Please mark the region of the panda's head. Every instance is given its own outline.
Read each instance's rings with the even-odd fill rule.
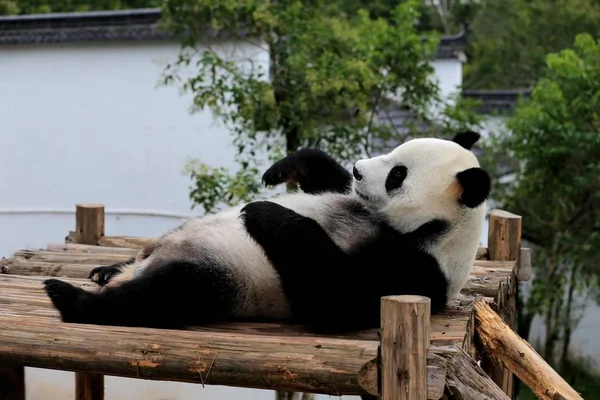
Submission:
[[[400,230],[411,230],[435,218],[441,218],[453,223],[473,214],[480,215],[491,189],[491,180],[487,172],[480,168],[479,162],[471,149],[480,137],[478,133],[470,131],[458,134],[451,140],[432,138],[420,138],[409,140],[387,154],[357,161],[353,169],[353,191],[364,205],[375,211],[381,212]]]

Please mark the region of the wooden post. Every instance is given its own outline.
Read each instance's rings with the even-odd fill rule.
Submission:
[[[516,331],[517,327],[517,316],[518,274],[521,248],[522,217],[505,211],[496,209],[489,212],[488,247],[489,259],[495,261],[517,261],[516,270],[508,284],[501,287],[498,302],[498,312],[510,328]],[[486,360],[487,372],[496,383],[510,398],[514,398],[514,376],[509,370],[490,360]]]
[[[75,233],[76,243],[90,245],[98,245],[98,241],[104,236],[105,230],[105,212],[103,204],[76,204],[76,226]],[[75,372],[75,400],[104,400],[104,376],[97,374]]]
[[[25,400],[25,370],[23,366],[12,366],[2,365],[0,368],[0,399],[5,400]]]
[[[430,342],[430,299],[422,296],[385,296],[381,300],[381,400],[427,400],[427,352]]]

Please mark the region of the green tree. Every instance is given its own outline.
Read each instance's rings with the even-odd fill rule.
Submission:
[[[554,52],[571,46],[576,35],[580,33],[588,33],[597,38],[600,31],[600,26],[597,22],[600,18],[600,3],[596,0],[508,0],[501,1],[486,0],[483,4],[472,16],[472,23],[468,49],[468,62],[464,70],[464,87],[471,89],[500,89],[518,87],[531,87],[542,75],[545,68],[545,55]]]
[[[539,248],[535,253],[535,274],[523,321],[528,324],[536,313],[543,317],[547,326],[543,355],[545,359],[559,367],[567,361],[571,333],[578,320],[574,312],[576,294],[585,291],[596,291],[600,256],[600,162],[600,45],[590,34],[576,35],[573,45],[559,52],[547,55],[545,72],[535,86],[530,99],[521,101],[507,125],[509,132],[493,138],[492,145],[496,152],[509,154],[518,164],[515,180],[495,188],[495,196],[502,194],[501,206],[522,215],[524,219],[523,234]]]
[[[272,160],[301,147],[318,147],[332,154],[342,162],[348,162],[378,150],[379,139],[404,139],[407,133],[396,132],[391,125],[379,124],[374,117],[375,111],[389,100],[391,94],[402,92],[403,104],[425,121],[449,134],[474,120],[472,114],[464,112],[461,101],[458,106],[449,106],[440,99],[437,83],[432,79],[433,69],[430,62],[437,47],[438,35],[431,33],[423,40],[415,25],[419,18],[419,2],[415,0],[402,2],[392,11],[390,19],[372,18],[362,9],[353,14],[333,13],[331,4],[315,0],[309,2],[249,0],[168,0],[164,7],[166,24],[174,34],[184,34],[179,59],[165,70],[165,83],[176,82],[193,93],[195,109],[210,109],[232,132],[240,169],[234,173],[222,168],[214,168],[198,162],[190,166],[189,172],[195,184],[190,198],[210,213],[220,202],[227,206],[252,199],[261,193],[258,172],[262,171],[258,155],[269,154]],[[224,59],[215,49],[198,51],[194,44],[205,37],[207,26],[247,42],[249,37],[260,38],[255,45],[269,53],[270,65]],[[433,105],[445,107],[443,118],[433,118],[426,108]],[[182,77],[182,68],[197,66],[190,76]]]

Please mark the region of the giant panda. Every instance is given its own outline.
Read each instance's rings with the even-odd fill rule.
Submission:
[[[387,295],[416,294],[430,297],[432,313],[444,308],[449,300],[458,294],[470,275],[484,221],[485,203],[491,188],[490,177],[480,166],[470,147],[479,139],[479,134],[463,133],[451,140],[420,138],[409,140],[387,154],[357,161],[351,174],[322,152],[300,152],[283,159],[264,174],[265,183],[275,184],[294,176],[306,193],[285,194],[267,201],[255,201],[219,213],[191,219],[160,237],[155,243],[145,248],[128,264],[98,267],[91,272],[91,278],[103,287],[92,293],[57,279],[44,280],[44,289],[65,322],[167,328],[176,328],[226,320],[289,320],[305,326],[308,330],[325,334],[374,328],[380,325],[380,298]],[[325,180],[319,181],[319,172],[309,169],[321,165]]]

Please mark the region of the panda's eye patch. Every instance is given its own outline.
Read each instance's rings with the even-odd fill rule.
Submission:
[[[389,193],[401,187],[407,175],[407,168],[404,166],[394,166],[390,171],[385,182],[385,186],[387,193]]]

